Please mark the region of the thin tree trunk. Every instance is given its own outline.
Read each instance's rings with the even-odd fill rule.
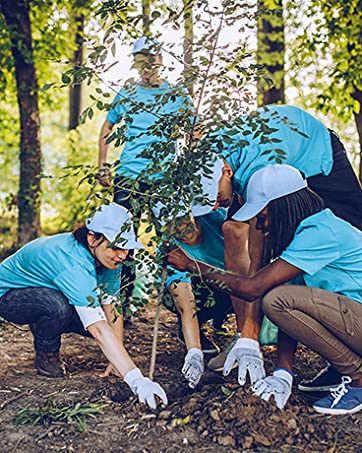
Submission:
[[[359,112],[358,113],[354,112],[355,121],[359,139],[360,151],[359,158],[359,174],[358,172],[359,179],[362,185],[362,92],[361,90],[357,90],[353,93],[352,97],[359,102],[360,106]]]
[[[273,8],[270,8],[270,3],[266,0],[258,0],[258,29],[257,36],[258,40],[257,63],[263,65],[266,71],[266,75],[272,79],[274,85],[269,88],[262,80],[258,85],[258,105],[265,105],[277,103],[285,103],[285,87],[284,83],[285,71],[284,65],[285,55],[284,25],[283,16],[283,4],[282,0],[274,0]]]
[[[72,130],[77,128],[79,124],[79,118],[82,107],[82,85],[81,83],[70,86],[69,99],[69,125],[68,129]],[[76,24],[76,30],[75,39],[76,49],[73,56],[72,62],[75,69],[79,66],[83,64],[83,52],[84,30],[84,14],[77,14],[74,19],[74,23]]]
[[[151,0],[142,0],[142,18],[143,16],[142,24],[142,28],[144,35],[148,35],[150,32],[150,10]]]
[[[184,40],[183,44],[184,58],[184,70],[187,80],[187,75],[192,64],[193,60],[193,37],[194,39],[193,30],[193,8],[194,0],[184,0]],[[193,85],[188,80],[187,84],[187,88],[191,97],[193,97]]]
[[[40,185],[41,165],[40,120],[38,101],[38,90],[36,72],[33,57],[31,30],[28,1],[24,0],[1,0],[1,5],[10,35],[15,72],[20,119],[20,177],[18,199],[18,243],[22,244],[37,237],[40,231],[40,197],[41,189]]]

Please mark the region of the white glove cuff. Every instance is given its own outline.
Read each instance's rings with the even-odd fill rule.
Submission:
[[[273,376],[280,378],[287,382],[291,389],[293,382],[293,377],[287,370],[281,369],[279,369],[273,372]]]
[[[145,378],[144,377],[140,369],[139,368],[135,368],[130,371],[124,376],[124,380],[129,386],[134,393],[135,393],[135,384],[137,380],[141,379]]]
[[[248,338],[239,338],[235,344],[234,348],[245,348],[254,350],[260,353],[260,346],[258,341]]]
[[[186,355],[186,357],[189,357],[193,355],[197,355],[198,356],[202,359],[204,358],[204,355],[202,351],[198,348],[192,348],[190,349],[189,349]]]

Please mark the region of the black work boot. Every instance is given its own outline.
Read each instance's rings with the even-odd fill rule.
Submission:
[[[59,358],[59,351],[53,352],[36,351],[36,365],[38,374],[51,378],[55,378],[64,377],[66,372],[64,365]]]

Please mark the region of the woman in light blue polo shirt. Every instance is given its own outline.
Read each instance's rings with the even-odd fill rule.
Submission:
[[[250,179],[247,190],[245,205],[233,216],[234,220],[246,222],[256,216],[256,226],[264,235],[267,243],[266,262],[272,261],[252,277],[221,272],[200,262],[196,263],[179,250],[171,254],[169,262],[181,270],[199,270],[205,280],[211,285],[222,282],[230,293],[251,302],[263,296],[263,311],[279,328],[277,367],[272,376],[261,379],[253,385],[253,391],[267,401],[273,396],[279,408],[283,408],[290,397],[293,382],[292,365],[298,341],[302,342],[325,358],[342,377],[341,382],[331,389],[331,394],[312,405],[317,412],[327,414],[340,414],[355,413],[362,409],[362,233],[347,222],[335,216],[329,209],[325,209],[323,200],[309,188],[299,172],[289,165],[269,165],[255,172]],[[225,361],[224,374],[228,374],[242,355],[242,345],[237,342]],[[254,346],[251,340],[249,346],[251,352]]]
[[[0,316],[9,321],[18,324],[29,324],[33,336],[38,373],[51,378],[64,376],[64,368],[59,358],[62,332],[74,332],[93,337],[109,361],[109,365],[102,376],[107,376],[112,372],[123,379],[142,402],[155,409],[156,405],[155,395],[159,397],[167,405],[167,396],[159,385],[145,378],[129,356],[123,345],[123,318],[118,313],[114,304],[120,299],[120,265],[127,256],[129,249],[142,248],[142,244],[136,238],[128,211],[114,202],[97,211],[93,217],[88,219],[85,226],[79,228],[72,233],[65,233],[37,239],[27,244],[0,264]]]

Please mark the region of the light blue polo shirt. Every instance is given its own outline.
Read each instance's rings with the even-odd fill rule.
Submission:
[[[124,119],[125,133],[124,147],[120,156],[120,164],[115,173],[135,178],[152,162],[152,158],[140,157],[141,153],[158,143],[169,150],[170,158],[176,151],[176,140],[170,143],[171,130],[166,131],[156,127],[159,119],[170,117],[169,124],[175,123],[175,116],[184,114],[187,109],[191,112],[192,104],[184,89],[172,87],[166,80],[160,87],[146,88],[133,81],[119,91],[113,101],[112,108],[108,113],[106,119],[112,124],[121,123]],[[176,132],[176,126],[180,123],[176,121],[175,125],[172,130]]]
[[[303,271],[302,276],[306,286],[319,288],[344,295],[362,304],[362,233],[347,222],[334,215],[328,208],[305,219],[301,222],[296,231],[293,240],[280,257],[282,259]]]
[[[220,269],[224,269],[224,238],[222,232],[222,225],[226,218],[226,209],[221,208],[216,211],[212,211],[204,216],[196,217],[201,226],[203,234],[203,239],[201,243],[194,245],[185,244],[179,241],[176,241],[179,246],[184,250],[193,258]],[[172,269],[172,275],[169,276],[166,281],[166,285],[168,286],[175,281],[190,282],[190,278],[189,273]]]
[[[72,233],[65,233],[47,237],[41,237],[25,245],[14,254],[3,261],[0,265],[0,297],[11,289],[33,287],[44,287],[61,291],[74,306],[99,306],[98,295],[101,291],[111,295],[118,295],[120,288],[120,275],[121,269],[111,270],[103,267],[100,275],[96,274],[95,260],[88,250],[78,243]]]
[[[258,109],[255,117],[245,116],[240,119],[245,123],[240,128],[241,132],[235,135],[228,135],[228,129],[221,130],[221,134],[225,134],[232,143],[224,143],[222,154],[231,167],[234,173],[233,182],[234,190],[244,198],[247,184],[253,173],[269,164],[278,163],[288,164],[298,169],[308,178],[319,174],[328,175],[331,171],[333,164],[333,153],[329,131],[319,120],[300,108],[286,105],[282,106],[271,105],[266,108]]]

